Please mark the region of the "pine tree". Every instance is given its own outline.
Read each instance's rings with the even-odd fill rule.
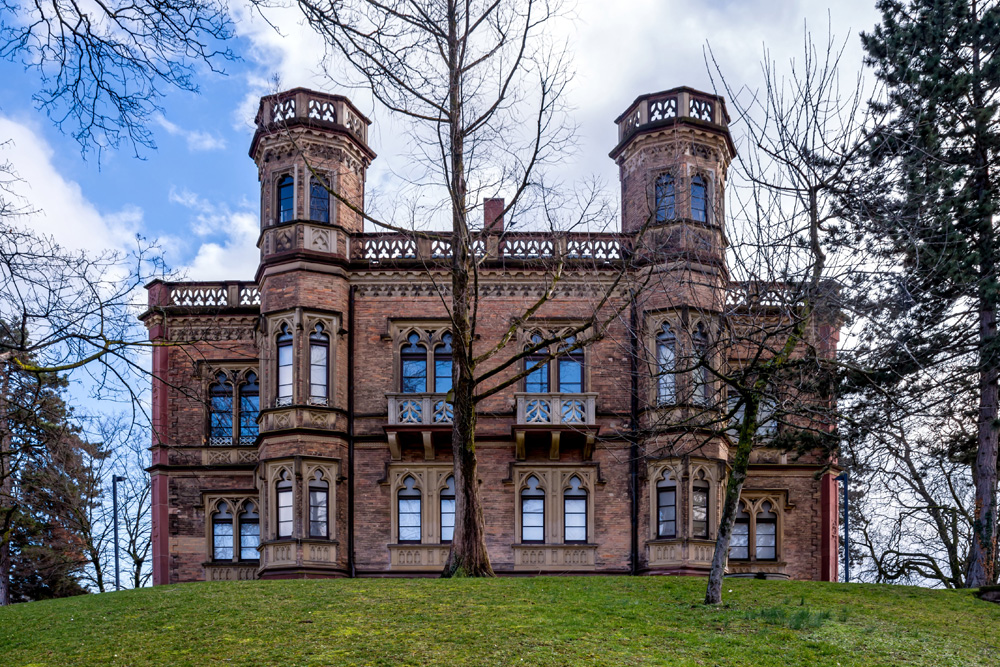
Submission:
[[[868,372],[859,391],[873,389],[898,396],[895,406],[906,405],[909,414],[936,414],[942,420],[965,419],[974,436],[973,475],[975,490],[972,543],[965,580],[966,586],[981,586],[996,580],[997,536],[998,382],[1000,371],[1000,345],[996,329],[1000,290],[998,234],[994,223],[1000,191],[997,162],[1000,152],[1000,8],[997,3],[972,0],[880,0],[881,23],[862,37],[867,63],[885,88],[885,98],[873,105],[888,118],[884,129],[871,144],[871,186],[848,205],[856,214],[876,257],[884,267],[865,288],[872,310],[871,324],[865,335]],[[941,411],[934,397],[964,396],[968,410]]]

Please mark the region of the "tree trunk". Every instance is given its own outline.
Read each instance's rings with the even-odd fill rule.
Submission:
[[[726,488],[726,492],[706,591],[705,604],[720,604],[722,600],[722,583],[729,552],[730,542],[739,500],[746,479],[756,426],[759,401],[757,395],[747,399],[743,422],[740,426],[739,439],[731,473]]]
[[[10,573],[11,569],[10,542],[12,527],[13,501],[13,483],[10,462],[11,444],[7,414],[7,401],[9,382],[6,366],[8,360],[2,360],[0,370],[2,377],[0,384],[0,606],[10,605]]]
[[[452,311],[453,359],[456,369],[453,391],[453,416],[452,445],[456,491],[456,524],[450,553],[443,572],[443,576],[494,576],[485,541],[485,524],[479,490],[475,441],[476,407],[474,400],[473,329],[470,304],[475,296],[470,291],[470,277],[475,259],[471,251],[471,241],[467,223],[464,151],[462,79],[460,56],[462,45],[458,36],[457,0],[448,0],[449,129],[451,180],[450,184],[453,216],[452,239]]]

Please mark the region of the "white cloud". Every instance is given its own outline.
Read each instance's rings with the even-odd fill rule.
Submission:
[[[193,152],[202,151],[221,150],[226,148],[226,143],[223,138],[214,136],[207,132],[201,131],[186,130],[171,122],[161,115],[156,117],[156,122],[172,136],[180,136],[186,141],[188,149]]]
[[[221,241],[208,241],[201,244],[196,251],[195,256],[183,271],[189,280],[251,280],[259,262],[259,253],[255,245],[259,234],[259,216],[251,210],[249,202],[243,202],[238,210],[233,212],[227,204],[216,204],[188,190],[178,191],[172,188],[169,194],[169,201],[187,208],[192,212],[191,227],[195,235],[202,238],[222,234],[225,238]]]
[[[31,125],[0,116],[0,136],[11,140],[0,149],[0,160],[10,162],[20,180],[13,184],[13,192],[34,212],[21,221],[38,232],[53,236],[66,248],[98,252],[110,249],[127,250],[132,249],[135,234],[143,229],[143,210],[135,206],[123,203],[123,209],[102,214],[84,195],[79,184],[62,176],[53,165],[53,148]]]

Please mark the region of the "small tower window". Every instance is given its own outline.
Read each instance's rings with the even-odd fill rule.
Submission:
[[[329,485],[320,471],[316,471],[309,483],[309,537],[327,538],[329,534],[328,527]]]
[[[287,324],[281,326],[281,332],[277,338],[277,406],[291,405],[293,393],[293,337]]]
[[[761,505],[760,512],[756,515],[755,529],[756,559],[761,560],[776,560],[776,537],[777,517],[770,502],[765,502]]]
[[[233,560],[233,517],[226,502],[221,502],[212,517],[213,549],[213,560]]]
[[[239,422],[240,426],[239,435],[239,445],[253,445],[259,432],[257,421],[259,413],[259,387],[256,373],[251,372],[246,375],[246,383],[240,386],[239,392],[240,402]]]
[[[691,216],[694,221],[707,222],[707,190],[705,180],[701,175],[697,175],[691,179]]]
[[[673,176],[669,174],[663,174],[656,178],[655,187],[655,201],[656,223],[662,223],[675,219],[675,182]]]
[[[233,434],[233,389],[224,373],[219,373],[210,388],[210,426],[209,445],[231,445]]]
[[[569,543],[585,543],[587,539],[587,491],[583,488],[579,477],[573,476],[570,481],[570,487],[564,491],[564,542]]]
[[[526,487],[521,492],[521,543],[544,543],[544,491],[539,488],[539,480],[533,475],[526,480]]]
[[[321,180],[313,176],[310,182],[310,220],[321,222],[330,222],[330,193]]]
[[[292,536],[293,524],[293,485],[287,470],[283,470],[275,487],[276,495],[277,521],[277,538],[289,538]]]
[[[749,540],[750,518],[742,501],[738,505],[738,510],[736,515],[730,542],[729,558],[736,560],[745,560],[749,559]]]
[[[673,538],[677,536],[676,525],[676,483],[668,471],[657,484],[657,515],[658,523],[657,538]]]
[[[583,389],[583,378],[584,352],[582,348],[578,348],[561,356],[558,361],[558,377],[559,391],[565,393],[581,393]],[[563,347],[570,348],[576,344],[575,336],[570,336],[565,339]]]
[[[294,178],[290,175],[285,175],[279,179],[277,187],[278,201],[279,221],[283,223],[288,222],[294,219]]]
[[[259,559],[258,549],[260,533],[259,518],[255,504],[251,502],[245,506],[244,511],[239,515],[240,541],[240,560],[255,560]]]
[[[660,332],[657,336],[657,402],[662,405],[676,403],[676,379],[675,375],[676,365],[676,337],[668,323],[664,323]]]
[[[453,540],[455,524],[455,482],[453,476],[449,476],[446,481],[446,486],[441,490],[440,497],[440,507],[441,543],[449,543]]]
[[[407,476],[403,483],[404,487],[398,491],[398,543],[421,543],[421,492],[416,486],[416,482],[412,476]]]
[[[692,512],[692,536],[695,538],[708,539],[709,533],[709,523],[708,519],[709,511],[709,493],[710,489],[708,481],[706,480],[704,471],[699,471],[698,476],[693,482],[692,487],[692,498],[691,502]]]
[[[328,405],[329,348],[330,338],[326,333],[322,324],[317,324],[310,336],[310,403],[316,405]]]
[[[703,323],[699,322],[692,338],[696,359],[694,360],[697,365],[694,370],[694,403],[700,405],[707,406],[712,404],[712,385],[709,367],[708,344],[708,335]]]
[[[528,374],[525,379],[525,391],[529,393],[547,393],[549,390],[549,363],[543,363]],[[526,369],[530,369],[547,357],[547,350],[543,347],[525,357],[525,365]],[[538,334],[532,334],[528,347],[533,347],[541,343],[543,338]]]
[[[442,343],[435,348],[434,355],[434,391],[437,393],[445,393],[451,390],[453,382],[452,349],[452,334],[446,333],[442,338]]]
[[[426,392],[427,384],[427,350],[419,341],[419,334],[412,333],[407,338],[408,344],[401,349],[401,391],[405,393],[421,393]]]

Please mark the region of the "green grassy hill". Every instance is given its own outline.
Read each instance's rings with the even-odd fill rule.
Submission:
[[[724,607],[703,607],[703,578],[547,577],[486,580],[341,580],[189,584],[18,605],[0,610],[0,665],[149,665],[485,665],[758,665],[1000,665],[1000,605],[979,601],[971,593],[884,586],[726,580]]]

